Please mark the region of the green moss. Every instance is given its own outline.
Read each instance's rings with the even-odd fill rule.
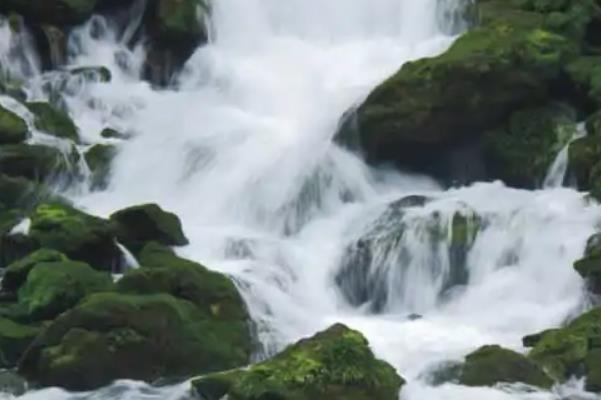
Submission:
[[[24,258],[14,262],[7,267],[1,281],[2,290],[8,292],[16,292],[25,282],[29,273],[37,263],[68,261],[67,257],[63,254],[57,251],[48,249],[39,249]]]
[[[459,382],[464,385],[473,386],[492,386],[502,382],[511,383],[520,382],[539,387],[546,388],[551,388],[553,381],[536,364],[521,354],[494,345],[482,347],[467,356],[459,378]]]
[[[211,320],[193,304],[166,294],[148,295],[131,295],[104,293],[89,296],[75,308],[61,315],[40,334],[21,360],[20,370],[26,377],[42,385],[58,385],[74,390],[86,390],[105,385],[116,379],[131,379],[151,381],[161,378],[178,378],[241,366],[248,362],[250,351],[248,347],[248,332],[232,331],[229,323]]]
[[[60,251],[73,260],[85,261],[97,269],[108,271],[117,270],[121,261],[121,254],[115,243],[112,226],[109,221],[90,215],[64,204],[54,203],[45,203],[38,206],[31,217],[30,237],[38,242],[40,246]]]
[[[0,107],[0,144],[12,144],[21,142],[27,139],[28,129],[24,120],[14,113],[1,106]]]
[[[216,400],[227,394],[231,400],[247,400],[263,398],[269,398],[285,400],[366,400],[371,399],[396,400],[400,388],[404,383],[391,366],[384,362],[375,358],[366,340],[359,332],[351,330],[344,325],[338,324],[310,338],[302,340],[289,347],[271,359],[255,365],[246,370],[240,370],[206,376],[194,381],[193,385],[198,393],[210,400]]]
[[[51,319],[74,306],[88,294],[112,290],[112,278],[108,273],[98,272],[85,263],[69,261],[59,261],[57,262],[42,262],[35,265],[28,275],[26,281],[18,292],[19,302],[26,308],[28,313],[33,320],[46,320]]]
[[[530,108],[512,113],[507,122],[498,128],[486,134],[485,143],[488,164],[494,175],[512,186],[530,188],[538,187],[543,183],[546,173],[559,152],[569,141],[577,131],[576,114],[570,107],[563,104],[548,104],[542,107]]]
[[[118,237],[120,241],[129,247],[139,247],[146,242],[153,241],[168,245],[172,245],[181,246],[189,243],[183,232],[181,223],[178,217],[173,213],[164,210],[156,204],[144,204],[120,210],[112,214],[110,218],[117,227]]]
[[[64,112],[45,102],[36,102],[32,103],[27,103],[27,106],[31,112],[35,115],[35,124],[36,128],[48,134],[58,137],[73,140],[75,143],[79,141],[78,129],[70,117]]]
[[[40,331],[40,329],[36,327],[18,324],[8,319],[0,317],[0,366],[4,368],[15,366],[17,362],[26,349]]]
[[[108,185],[111,169],[111,164],[117,153],[117,148],[115,145],[105,144],[96,144],[87,151],[84,156],[86,162],[91,172],[90,182],[92,189],[103,189]]]

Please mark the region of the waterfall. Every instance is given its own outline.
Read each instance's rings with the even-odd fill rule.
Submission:
[[[256,326],[262,349],[257,358],[268,357],[291,343],[339,321],[365,333],[377,356],[389,361],[409,382],[403,390],[403,400],[536,399],[550,400],[579,391],[576,383],[564,386],[559,395],[551,392],[530,393],[514,388],[471,388],[450,384],[435,388],[428,383],[427,372],[442,362],[457,360],[481,345],[495,343],[521,351],[521,336],[557,325],[582,305],[582,282],[570,264],[580,256],[601,215],[601,209],[568,187],[529,191],[508,188],[496,181],[443,191],[431,178],[374,168],[332,142],[341,116],[364,99],[373,88],[409,60],[435,55],[446,49],[464,26],[457,12],[460,0],[219,0],[212,3],[211,43],[197,49],[169,89],[156,90],[140,79],[145,50],[143,44],[128,46],[132,29],[119,29],[99,15],[70,33],[67,66],[106,65],[114,76],[111,82],[90,82],[64,95],[64,104],[74,118],[85,143],[107,142],[99,133],[107,125],[132,135],[121,143],[108,189],[95,193],[82,186],[69,194],[75,203],[101,216],[137,203],[155,202],[181,216],[190,245],[179,250],[180,254],[231,276],[240,288]],[[22,399],[187,399],[183,385],[157,389],[135,382],[118,382],[113,386],[84,396],[51,389],[27,393]],[[43,99],[34,55],[27,53],[8,64],[32,74],[30,91]],[[0,62],[16,39],[0,24]]]

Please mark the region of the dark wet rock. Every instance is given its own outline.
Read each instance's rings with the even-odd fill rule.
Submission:
[[[184,234],[180,220],[175,214],[164,210],[156,204],[143,204],[120,210],[112,214],[110,218],[116,227],[117,236],[122,243],[129,247],[139,249],[146,242],[153,241],[167,245],[180,246],[188,244],[188,241]]]
[[[67,25],[82,23],[90,17],[96,5],[97,0],[19,0],[3,0],[0,6],[0,12],[4,13],[11,12],[15,12],[24,16],[26,20],[30,22],[46,24]]]
[[[0,145],[5,144],[13,144],[23,142],[28,137],[28,128],[24,120],[16,114],[0,105]]]
[[[514,383],[519,382],[543,388],[550,388],[553,382],[538,365],[522,354],[494,345],[482,347],[467,356],[459,377],[459,383],[470,386],[493,386],[499,383]]]
[[[50,135],[65,139],[69,139],[75,142],[79,142],[79,136],[77,127],[68,114],[48,103],[42,102],[31,102],[26,105],[35,116],[35,124],[36,128]]]
[[[68,158],[57,148],[41,145],[15,144],[0,146],[0,170],[3,174],[14,177],[21,177],[36,181],[41,181],[67,175],[70,173],[70,164]]]
[[[117,148],[115,145],[105,144],[97,144],[93,146],[84,154],[84,158],[91,172],[90,181],[91,188],[94,190],[101,190],[106,188],[109,182],[111,169],[111,164],[117,153]]]
[[[230,398],[240,400],[267,399],[292,400],[396,400],[400,389],[404,381],[389,364],[375,358],[366,339],[359,332],[352,330],[341,324],[336,324],[310,338],[302,340],[290,346],[272,358],[243,370],[237,370],[204,376],[192,382],[196,392],[207,400],[217,400],[226,395]]]

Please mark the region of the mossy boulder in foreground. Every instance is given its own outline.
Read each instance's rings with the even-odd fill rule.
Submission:
[[[5,368],[15,366],[21,356],[40,331],[38,327],[23,325],[5,318],[0,317],[0,367]]]
[[[532,360],[541,366],[548,375],[556,380],[563,381],[572,376],[584,376],[586,380],[586,390],[600,391],[601,373],[597,358],[601,345],[601,308],[595,308],[575,319],[565,327],[546,331],[541,334],[528,356]]]
[[[537,364],[530,360],[525,356],[516,352],[493,345],[482,347],[467,356],[461,370],[459,378],[459,383],[469,386],[493,386],[499,383],[512,383],[519,382],[538,387],[544,388],[548,388],[552,386],[553,382],[543,371]]]
[[[2,291],[7,292],[16,292],[25,282],[30,271],[39,263],[56,262],[67,261],[68,259],[65,255],[55,250],[47,249],[43,248],[35,251],[25,257],[10,264],[5,270],[1,283]]]
[[[189,301],[181,300],[168,294],[134,295],[111,293],[100,293],[89,296],[74,308],[58,317],[38,336],[21,359],[19,370],[24,376],[41,385],[61,386],[73,390],[87,390],[106,385],[117,379],[132,379],[150,381],[162,378],[179,378],[242,366],[250,360],[245,337],[240,344],[229,330],[229,325],[213,319]]]
[[[310,338],[302,340],[290,346],[271,359],[252,366],[245,370],[237,370],[208,375],[195,380],[193,384],[195,391],[207,400],[217,400],[226,395],[232,400],[276,399],[283,400],[397,400],[400,388],[405,382],[390,365],[376,358],[370,349],[367,341],[359,332],[352,330],[341,324],[337,324]]]

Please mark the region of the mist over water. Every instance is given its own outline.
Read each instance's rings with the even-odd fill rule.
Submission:
[[[533,192],[507,188],[500,183],[481,183],[445,191],[427,177],[370,168],[358,157],[332,143],[341,116],[407,61],[441,53],[465,26],[460,13],[467,0],[223,0],[213,2],[210,44],[197,50],[168,90],[156,90],[140,79],[144,46],[126,47],[135,17],[128,27],[97,17],[71,34],[69,66],[106,65],[114,75],[111,83],[74,84],[65,102],[86,143],[119,142],[119,149],[108,190],[90,193],[85,183],[71,190],[74,203],[101,216],[126,206],[154,201],[179,215],[191,244],[178,252],[232,277],[240,288],[256,324],[262,347],[256,354],[258,360],[273,354],[289,343],[341,321],[365,334],[377,355],[393,364],[408,381],[400,398],[408,400],[557,399],[583,393],[577,381],[547,392],[533,392],[520,387],[470,388],[449,384],[433,387],[429,372],[442,362],[456,361],[483,344],[499,344],[521,351],[521,336],[557,325],[586,306],[581,279],[572,268],[601,217],[601,210],[581,193],[556,186]],[[21,396],[29,400],[188,399],[187,384],[161,388],[125,381],[92,393],[72,394],[51,388]],[[10,56],[14,72],[30,78],[30,97],[46,97],[35,57],[25,46],[22,57]],[[470,244],[457,260],[450,233],[455,214],[478,217]],[[368,262],[345,264],[355,243],[375,232],[376,240],[367,241]],[[422,195],[428,200],[390,215],[391,203],[410,195]],[[0,61],[9,54],[16,39],[0,25]],[[101,139],[99,132],[108,125],[133,136],[130,140]],[[453,276],[458,262],[465,273],[458,283]],[[373,284],[357,288],[356,280]]]

